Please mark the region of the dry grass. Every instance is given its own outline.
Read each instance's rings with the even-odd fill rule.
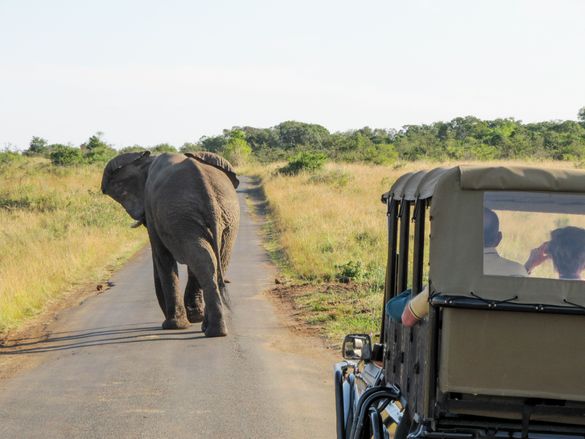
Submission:
[[[307,325],[318,325],[335,344],[343,333],[356,332],[376,332],[380,321],[383,279],[386,260],[386,221],[385,206],[380,201],[381,194],[388,190],[397,177],[407,172],[443,166],[453,166],[457,163],[426,163],[416,162],[392,167],[357,164],[328,164],[324,171],[315,174],[283,175],[275,171],[280,165],[267,167],[249,166],[241,171],[250,175],[261,176],[269,206],[268,237],[267,247],[276,258],[284,275],[294,284],[303,284],[302,293],[292,295],[297,308],[301,311],[300,317]],[[339,291],[331,288],[323,288],[324,284],[349,274],[357,275],[351,283],[352,295],[345,289]],[[555,162],[545,163],[539,162],[532,165],[558,168],[567,167],[571,164]],[[509,240],[504,252],[513,254],[514,240]],[[518,162],[493,162],[497,165],[522,164]],[[307,288],[306,281],[314,283],[313,289]]]
[[[0,287],[0,333],[17,326],[43,310],[52,299],[56,298],[79,283],[99,280],[112,265],[121,263],[148,241],[145,232],[128,228],[130,221],[125,212],[110,199],[100,193],[101,167],[57,168],[42,160],[28,160],[0,166],[0,169]]]

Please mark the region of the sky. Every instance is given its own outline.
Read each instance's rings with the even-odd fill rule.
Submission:
[[[364,127],[395,128],[471,115],[486,119],[510,116],[525,122],[576,118],[578,109],[585,106],[585,0],[368,0],[364,1],[326,0],[204,0],[93,0],[0,0],[0,148],[27,148],[32,136],[42,136],[52,143],[81,143],[100,130],[106,141],[116,147],[170,143],[178,146],[235,126],[270,127],[288,119],[321,124],[333,132]]]

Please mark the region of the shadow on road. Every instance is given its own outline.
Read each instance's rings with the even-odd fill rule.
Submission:
[[[79,331],[61,332],[53,333],[49,337],[39,338],[26,338],[6,340],[4,346],[0,346],[0,356],[34,354],[57,351],[85,348],[96,346],[161,341],[180,341],[201,339],[206,337],[200,330],[180,331],[174,331],[162,330],[158,324],[157,326],[132,327],[128,328],[122,327],[98,328]]]

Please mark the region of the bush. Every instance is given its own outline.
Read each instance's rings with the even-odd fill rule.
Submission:
[[[360,261],[353,261],[351,260],[344,264],[335,265],[336,271],[336,279],[341,282],[348,282],[349,280],[353,280],[358,281],[363,279],[366,274],[363,266]]]
[[[159,144],[149,149],[153,153],[166,153],[164,152],[172,153],[176,153],[178,152],[176,148],[172,145],[165,143],[161,144]]]
[[[0,151],[0,165],[2,165],[12,163],[23,160],[23,159],[22,155],[16,152],[6,150],[4,151]]]
[[[313,172],[322,169],[327,159],[327,155],[321,152],[302,151],[293,156],[289,161],[287,166],[280,169],[280,172],[289,175],[295,175],[302,171]]]
[[[233,130],[223,150],[223,156],[232,164],[236,166],[245,164],[248,160],[251,154],[252,150],[250,146],[245,139],[245,134],[239,130]]]
[[[142,152],[147,150],[148,149],[139,145],[134,145],[132,146],[128,146],[123,148],[119,150],[119,154],[134,152]]]
[[[50,154],[50,159],[53,164],[59,166],[68,166],[80,164],[83,162],[83,156],[82,151],[78,148],[67,146],[61,145],[57,145]]]
[[[25,155],[32,156],[38,155],[39,156],[47,156],[50,150],[47,140],[43,138],[37,136],[33,136],[30,143],[29,147],[24,153]]]
[[[105,163],[117,155],[117,151],[112,148],[108,146],[100,146],[92,149],[88,151],[85,155],[85,161],[90,164],[95,163]]]

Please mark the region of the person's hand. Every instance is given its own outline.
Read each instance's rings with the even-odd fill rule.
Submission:
[[[546,260],[551,257],[549,253],[548,254],[548,249],[549,241],[542,244],[536,248],[531,250],[530,255],[527,261],[524,265],[529,275],[534,268],[542,264]]]

